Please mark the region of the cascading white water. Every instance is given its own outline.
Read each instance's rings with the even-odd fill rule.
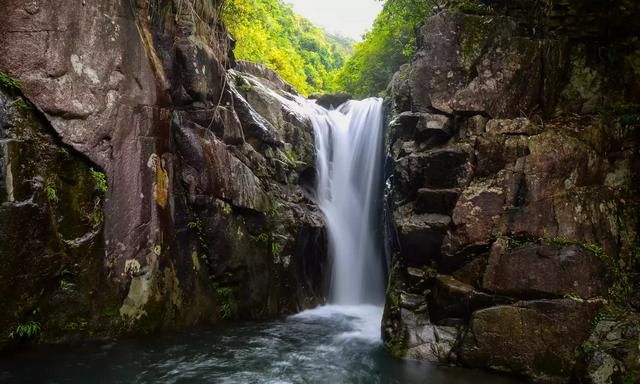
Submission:
[[[380,234],[377,230],[381,224],[380,213],[382,193],[383,122],[382,101],[376,97],[360,101],[349,101],[335,110],[328,111],[314,104],[311,116],[315,132],[317,178],[317,201],[326,218],[329,237],[329,249],[333,259],[330,301],[337,304],[382,304],[384,296],[384,285]]]

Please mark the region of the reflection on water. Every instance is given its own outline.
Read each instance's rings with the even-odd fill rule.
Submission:
[[[0,358],[0,383],[257,383],[365,383],[494,384],[519,383],[515,379],[471,370],[437,367],[433,365],[398,361],[388,356],[381,344],[379,327],[382,309],[374,306],[325,306],[307,311],[278,322],[244,324],[222,329],[202,330],[181,334],[82,346],[42,348],[10,358]]]

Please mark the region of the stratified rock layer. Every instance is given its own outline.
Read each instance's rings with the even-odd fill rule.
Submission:
[[[541,382],[621,382],[637,376],[638,338],[618,349],[599,342],[591,327],[598,319],[612,317],[614,325],[635,336],[626,314],[639,310],[639,235],[640,115],[638,26],[629,21],[640,16],[640,6],[618,2],[620,12],[613,16],[606,7],[588,1],[541,3],[530,1],[453,1],[430,17],[419,30],[418,49],[411,64],[400,69],[389,86],[387,103],[391,112],[387,140],[389,173],[387,203],[393,230],[388,231],[392,267],[382,328],[385,344],[397,356],[501,370],[524,375]],[[591,338],[599,347],[585,354],[584,343]]]

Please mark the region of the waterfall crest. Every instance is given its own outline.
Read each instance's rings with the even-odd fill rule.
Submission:
[[[311,115],[315,133],[317,178],[316,191],[317,202],[326,218],[329,240],[329,248],[333,262],[330,300],[337,304],[381,304],[384,300],[384,283],[380,226],[381,220],[383,137],[383,120],[382,99],[371,98],[360,101],[348,101],[336,109],[329,111],[314,105]]]

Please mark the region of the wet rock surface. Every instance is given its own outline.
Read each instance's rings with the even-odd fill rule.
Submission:
[[[635,58],[640,50],[634,39],[634,27],[621,27],[599,7],[589,8],[585,2],[554,4],[546,8],[534,2],[452,2],[428,18],[420,29],[417,52],[411,64],[401,68],[389,85],[387,103],[390,111],[387,144],[389,174],[387,196],[388,217],[393,221],[387,258],[393,261],[382,329],[386,347],[397,356],[501,370],[520,374],[539,382],[582,382],[583,371],[603,382],[617,383],[637,372],[628,352],[612,355],[609,347],[587,355],[582,347],[589,338],[601,340],[607,336],[592,334],[592,325],[614,309],[631,314],[638,310],[637,254],[639,205],[637,187],[639,137],[638,126],[625,116],[639,112],[633,107],[618,109],[617,104],[638,105],[640,96],[634,89]],[[621,48],[615,52],[621,65],[614,70],[591,54],[607,35],[609,46]],[[425,352],[443,350],[434,328],[452,326],[456,329],[446,354]],[[578,32],[574,26],[600,12],[607,21]],[[640,14],[634,5],[620,14],[621,19]],[[401,300],[408,294],[420,296],[420,305],[414,300]],[[575,19],[561,19],[568,14],[577,15]]]

